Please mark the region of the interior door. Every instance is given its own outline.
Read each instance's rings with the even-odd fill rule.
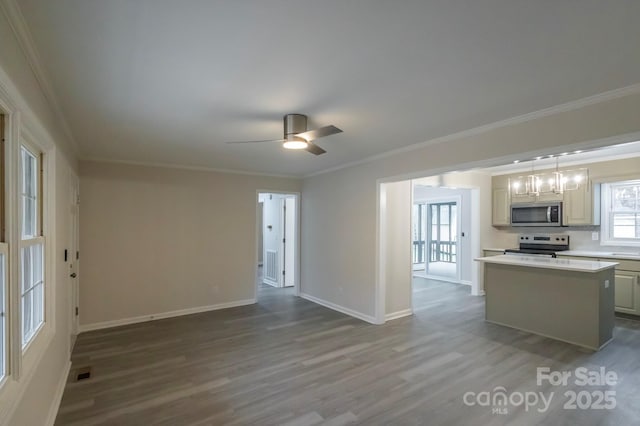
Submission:
[[[295,234],[295,197],[289,197],[284,200],[284,215],[284,227],[283,225],[284,233],[283,237],[284,245],[284,274],[283,278],[285,287],[291,287],[295,285],[295,239],[297,238]]]

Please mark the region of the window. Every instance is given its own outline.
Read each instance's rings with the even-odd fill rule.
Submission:
[[[424,249],[426,237],[426,228],[425,224],[426,220],[425,218],[426,214],[426,204],[414,204],[412,213],[413,215],[413,258],[413,264],[425,264],[425,251]]]
[[[21,155],[20,183],[21,193],[20,225],[21,233],[20,262],[20,275],[22,338],[23,348],[31,341],[44,321],[44,239],[42,235],[42,199],[41,188],[42,184],[41,161],[40,156],[33,153],[29,148],[21,146]]]
[[[640,246],[640,180],[625,181],[608,183],[602,185],[602,211],[603,215],[602,226],[602,243],[606,245],[635,245]]]

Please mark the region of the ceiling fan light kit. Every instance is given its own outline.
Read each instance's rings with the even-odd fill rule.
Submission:
[[[305,149],[309,146],[308,142],[303,139],[299,138],[292,137],[291,139],[288,139],[283,142],[283,148],[290,149],[294,150]]]
[[[300,114],[288,114],[283,117],[284,127],[284,137],[283,148],[296,150],[301,149],[306,149],[309,145],[306,139],[295,135],[306,132],[307,128],[307,116]]]
[[[275,140],[242,141],[226,142],[231,144],[244,143],[281,142],[284,149],[299,150],[305,150],[315,155],[325,154],[325,150],[312,142],[316,139],[342,132],[342,130],[332,125],[326,126],[313,130],[307,130],[307,116],[302,114],[288,114],[283,117],[284,133],[284,138]]]

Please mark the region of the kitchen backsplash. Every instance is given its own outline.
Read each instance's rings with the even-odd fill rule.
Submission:
[[[591,227],[569,228],[556,227],[524,228],[503,228],[501,229],[493,228],[490,242],[482,245],[487,248],[514,248],[518,246],[517,236],[520,234],[551,233],[564,233],[570,235],[570,249],[575,250],[618,252],[628,252],[635,253],[640,252],[640,247],[616,246],[602,246],[599,239],[596,241],[592,240],[592,233],[596,232],[600,233],[600,226],[589,226]]]

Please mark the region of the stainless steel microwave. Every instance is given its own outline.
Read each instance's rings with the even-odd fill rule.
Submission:
[[[533,203],[511,204],[511,225],[523,227],[557,227],[562,226],[562,202],[555,202],[551,203]]]

